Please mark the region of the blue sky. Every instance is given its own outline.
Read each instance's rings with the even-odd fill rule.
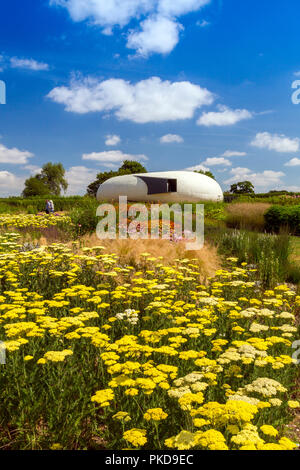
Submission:
[[[283,188],[300,191],[300,106],[292,103],[292,84],[300,79],[299,30],[300,4],[295,0],[284,3],[279,0],[159,0],[25,0],[2,1],[0,19],[0,78],[6,85],[6,104],[0,106],[0,196],[21,194],[26,177],[38,171],[48,161],[64,163],[69,183],[68,194],[82,194],[98,172],[119,167],[125,158],[138,159],[151,171],[206,168],[211,170],[225,190],[231,183],[247,179],[252,181],[259,192]]]

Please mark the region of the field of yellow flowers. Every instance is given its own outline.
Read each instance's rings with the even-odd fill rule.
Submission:
[[[4,214],[0,216],[0,228],[11,229],[9,228],[20,229],[24,228],[37,229],[41,229],[50,227],[55,226],[63,222],[70,223],[69,217],[65,215],[60,215],[58,214],[54,215],[46,216],[42,214],[37,215],[29,214]]]
[[[228,266],[216,272],[207,285],[200,284],[199,266],[196,260],[177,259],[172,266],[166,266],[163,261],[144,252],[135,266],[122,264],[116,254],[107,253],[101,245],[80,250],[76,241],[70,249],[64,244],[54,244],[29,251],[22,251],[18,233],[8,232],[0,236],[0,351],[5,363],[0,366],[0,448],[13,449],[116,449],[287,450],[296,449],[298,444],[285,437],[285,428],[299,404],[294,398],[297,367],[292,356],[292,344],[299,336],[295,319],[300,309],[300,297],[286,285],[279,285],[274,290],[262,291],[257,280],[257,272],[246,265],[236,266],[236,259],[227,259]]]

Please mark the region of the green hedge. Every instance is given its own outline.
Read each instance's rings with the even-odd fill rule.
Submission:
[[[277,233],[281,230],[287,230],[291,234],[296,235],[300,235],[300,204],[295,206],[273,206],[264,214],[266,225],[266,230],[269,232]]]
[[[16,197],[11,197],[9,198],[0,198],[0,213],[20,212],[37,213],[45,210],[45,204],[47,197],[35,197],[30,198]],[[76,207],[85,208],[87,201],[91,198],[88,196],[83,197],[81,196],[59,197],[49,196],[48,198],[53,200],[55,208],[55,211],[67,211],[72,209]]]

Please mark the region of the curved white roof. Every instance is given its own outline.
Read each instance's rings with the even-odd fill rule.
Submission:
[[[164,172],[158,172],[124,175],[111,178],[100,185],[97,194],[98,201],[118,200],[119,196],[127,196],[129,201],[173,202],[188,202],[211,201],[223,201],[223,193],[219,184],[213,179],[205,175],[188,171],[168,171]],[[154,192],[157,190],[161,192]]]

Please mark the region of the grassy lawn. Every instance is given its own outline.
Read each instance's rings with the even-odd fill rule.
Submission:
[[[300,238],[298,237],[292,237],[292,256],[291,256],[293,261],[296,261],[299,265],[300,263]]]

